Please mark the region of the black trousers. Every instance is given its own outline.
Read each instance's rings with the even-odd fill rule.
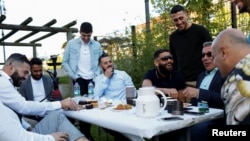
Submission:
[[[91,124],[90,124],[86,122],[79,121],[79,124],[80,130],[90,141],[94,141],[94,140],[90,132],[91,130]],[[80,91],[82,96],[86,94],[88,94],[88,85],[91,80],[92,82],[92,79],[88,80],[81,78],[77,78],[75,82],[73,79],[73,86],[77,81],[80,86]],[[72,123],[73,123],[76,121],[73,119],[71,119]]]

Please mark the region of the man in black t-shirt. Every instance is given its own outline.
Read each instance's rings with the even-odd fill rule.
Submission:
[[[175,69],[183,74],[185,79],[186,84],[189,86],[195,87],[198,76],[201,72],[205,71],[205,69],[202,63],[201,58],[201,54],[203,46],[202,45],[204,42],[212,40],[211,36],[208,31],[204,26],[196,24],[189,22],[189,18],[187,13],[185,9],[180,5],[176,5],[171,9],[170,14],[172,20],[177,29],[171,33],[169,43],[170,50],[173,57],[175,63],[174,66]]]
[[[185,99],[182,93],[182,92],[186,87],[184,78],[181,73],[178,72],[173,69],[174,62],[169,50],[165,49],[160,49],[154,52],[154,63],[156,67],[156,68],[150,70],[145,74],[144,79],[142,85],[142,87],[152,86],[156,87],[156,89],[160,90],[167,95],[173,98],[177,98],[182,101],[183,101],[184,103]],[[159,137],[160,141],[165,141],[167,137],[170,140],[176,140],[180,141],[185,140],[183,135],[185,134],[185,130],[184,129],[180,129],[180,130],[175,131],[164,134]]]
[[[158,89],[160,90],[167,95],[173,98],[178,98],[183,101],[184,100],[182,97],[181,91],[185,89],[186,87],[184,78],[181,73],[178,72],[173,70],[173,60],[172,55],[171,55],[169,50],[165,49],[158,49],[154,54],[154,63],[156,67],[156,68],[149,70],[148,71],[145,75],[144,78],[142,85],[142,87],[151,86],[155,86],[157,90]]]

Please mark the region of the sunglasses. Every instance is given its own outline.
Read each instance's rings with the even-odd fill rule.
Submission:
[[[211,57],[212,57],[212,52],[207,52],[209,53],[202,53],[202,58],[206,57],[204,56]]]
[[[165,56],[161,58],[160,59],[160,60],[165,61],[170,60],[168,59],[172,60],[173,59],[172,55],[168,55],[166,56]]]

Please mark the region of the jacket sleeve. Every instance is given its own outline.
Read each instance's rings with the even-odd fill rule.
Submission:
[[[77,78],[74,78],[74,73],[69,64],[70,60],[70,46],[72,45],[72,41],[69,41],[66,46],[65,49],[62,61],[62,67],[67,73],[71,78],[75,79]]]

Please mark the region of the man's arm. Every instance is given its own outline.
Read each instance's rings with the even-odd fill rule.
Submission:
[[[155,88],[161,91],[165,94],[173,98],[178,98],[178,93],[176,89],[174,88],[157,88],[159,87]],[[146,87],[153,86],[152,83],[152,81],[148,79],[144,79],[142,85],[142,87]]]

